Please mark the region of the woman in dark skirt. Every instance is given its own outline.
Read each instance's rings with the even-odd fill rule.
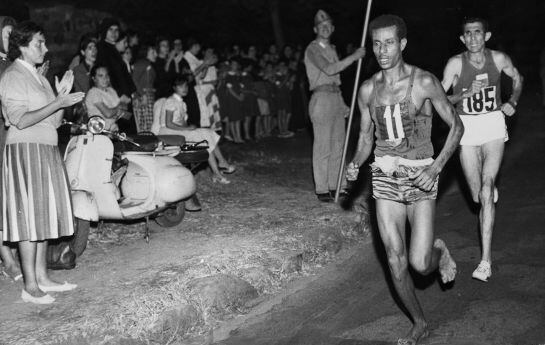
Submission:
[[[46,264],[47,240],[72,235],[74,231],[70,193],[64,166],[57,146],[58,140],[56,128],[61,124],[63,114],[62,109],[73,105],[83,100],[84,94],[80,92],[70,94],[73,82],[73,75],[71,71],[66,72],[57,87],[57,97],[46,78],[37,72],[36,65],[43,63],[47,51],[43,29],[35,23],[26,21],[19,24],[14,27],[9,40],[9,57],[13,62],[6,70],[0,80],[0,96],[2,100],[2,110],[8,130],[2,168],[3,222],[3,241],[18,242],[21,259],[24,282],[21,298],[26,302],[41,304],[49,304],[55,300],[48,292],[73,290],[77,285],[67,283],[61,284],[52,280],[48,275]]]

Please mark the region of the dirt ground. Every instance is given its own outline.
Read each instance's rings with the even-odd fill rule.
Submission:
[[[22,282],[14,283],[6,278],[0,279],[0,344],[165,344],[178,343],[183,339],[203,339],[221,322],[245,313],[251,305],[242,304],[213,311],[199,300],[199,291],[193,291],[190,283],[193,279],[219,274],[228,274],[241,278],[255,288],[258,298],[250,302],[254,304],[278,292],[290,281],[314,274],[349,248],[368,239],[356,213],[342,210],[338,205],[318,203],[313,191],[311,168],[311,139],[307,133],[298,133],[294,139],[272,139],[243,145],[225,144],[221,147],[238,168],[237,173],[228,176],[233,182],[228,185],[213,184],[207,171],[198,174],[198,193],[203,206],[203,212],[189,213],[179,227],[165,230],[154,224],[150,244],[143,240],[144,222],[129,224],[105,223],[93,231],[88,249],[78,261],[77,269],[51,273],[55,279],[77,283],[79,287],[73,292],[55,294],[56,302],[48,307],[22,303],[20,297]],[[190,306],[198,315],[197,320],[183,329],[164,329],[165,315],[181,306]]]
[[[199,195],[203,204],[203,212],[188,214],[179,228],[162,229],[155,225],[149,245],[143,240],[144,224],[140,222],[130,224],[106,223],[92,233],[89,247],[74,270],[52,273],[55,278],[80,284],[76,292],[56,294],[57,301],[51,306],[28,305],[19,300],[22,284],[0,278],[0,344],[185,344],[198,345],[209,344],[380,345],[391,344],[411,326],[408,318],[402,314],[392,292],[381,246],[374,232],[369,236],[369,220],[335,205],[318,203],[312,190],[310,137],[300,132],[294,139],[274,139],[243,145],[226,144],[222,147],[239,169],[231,178],[231,185],[214,185],[205,171],[198,176]],[[511,139],[507,146],[499,184],[500,197],[493,248],[494,274],[488,284],[477,282],[470,277],[479,257],[476,209],[469,201],[457,165],[451,163],[442,175],[435,230],[448,243],[457,262],[459,274],[454,285],[446,288],[437,284],[434,277],[417,279],[417,293],[431,322],[431,335],[422,345],[545,345],[545,287],[543,217],[545,210],[545,187],[541,174],[545,165],[545,118],[536,96],[529,91],[521,100],[516,118],[508,120]],[[250,284],[249,298],[239,303],[212,306],[203,299],[201,279],[221,274],[237,277]],[[173,326],[172,315],[187,322]]]

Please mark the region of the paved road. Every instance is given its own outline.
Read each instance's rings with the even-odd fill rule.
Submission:
[[[432,335],[423,344],[476,345],[545,345],[545,233],[544,229],[545,201],[545,116],[536,99],[522,100],[517,118],[509,121],[511,140],[507,147],[499,188],[500,193],[493,247],[493,276],[488,284],[471,279],[471,273],[480,257],[476,211],[460,188],[455,173],[448,174],[455,179],[445,181],[437,212],[437,234],[445,239],[458,263],[459,274],[454,285],[448,289],[441,288],[434,277],[417,277],[418,294],[432,328]],[[379,241],[375,241],[354,250],[353,255],[342,262],[327,268],[321,276],[279,299],[270,308],[255,312],[216,344],[226,345],[305,344],[350,345],[391,344],[410,327],[409,321],[396,304],[384,268],[384,258]]]

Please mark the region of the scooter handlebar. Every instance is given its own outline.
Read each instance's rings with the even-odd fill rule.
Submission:
[[[128,142],[138,147],[141,147],[141,145],[135,142],[129,138],[127,137],[126,133],[122,132],[115,132],[107,130],[103,130],[102,133],[110,134],[119,140]]]
[[[128,138],[126,134],[122,132],[115,132],[103,129],[100,133],[96,133],[99,134],[108,134],[114,137],[119,140],[128,142],[138,147],[141,147],[141,145]],[[87,130],[88,127],[87,124],[83,124],[76,123],[63,119],[62,121],[62,125],[67,125],[80,127],[78,128],[82,130]]]

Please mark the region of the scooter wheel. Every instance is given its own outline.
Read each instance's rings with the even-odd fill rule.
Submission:
[[[155,220],[160,226],[165,227],[172,227],[177,225],[181,223],[185,216],[185,202],[180,200],[174,207],[168,208],[159,216]]]

